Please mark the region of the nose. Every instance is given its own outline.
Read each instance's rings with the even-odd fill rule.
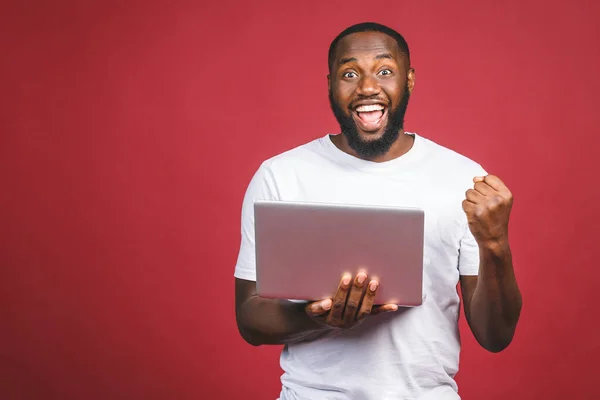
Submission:
[[[376,78],[370,75],[363,75],[357,87],[357,94],[364,96],[371,96],[379,94],[381,89]]]

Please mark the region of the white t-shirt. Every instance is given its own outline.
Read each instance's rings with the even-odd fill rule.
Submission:
[[[479,164],[422,136],[410,132],[415,138],[412,148],[404,155],[388,162],[378,163],[362,160],[339,150],[327,135],[269,159],[262,164],[250,182],[243,202],[241,245],[234,276],[246,280],[256,280],[255,261],[253,204],[258,199],[421,207],[425,212],[424,262],[423,290],[424,301],[421,306],[369,317],[356,327],[334,333],[311,342],[284,346],[280,361],[283,370],[281,400],[322,400],[345,399],[360,400],[413,399],[460,400],[454,376],[458,372],[460,345],[458,323],[460,302],[457,291],[458,275],[477,275],[479,266],[478,246],[469,229],[462,205],[467,190],[473,187],[473,177],[487,175]]]

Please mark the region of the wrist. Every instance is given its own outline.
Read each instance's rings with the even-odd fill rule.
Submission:
[[[507,238],[502,238],[500,239],[488,240],[480,242],[478,244],[481,252],[498,258],[502,258],[502,257],[510,254],[510,248],[509,243]]]

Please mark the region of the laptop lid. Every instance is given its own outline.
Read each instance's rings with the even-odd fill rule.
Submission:
[[[254,206],[255,222],[257,293],[262,297],[312,301],[333,297],[343,274],[349,272],[354,276],[361,270],[365,271],[370,279],[377,278],[380,283],[374,304],[394,303],[400,306],[416,306],[422,303],[423,252],[424,232],[424,210],[415,208],[275,201],[257,201]]]

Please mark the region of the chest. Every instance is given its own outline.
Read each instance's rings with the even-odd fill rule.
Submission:
[[[435,269],[442,263],[451,269],[455,269],[461,240],[466,227],[466,219],[462,210],[463,190],[452,184],[442,176],[424,171],[403,171],[392,174],[378,174],[355,170],[335,171],[304,170],[295,172],[278,181],[280,199],[287,201],[299,201],[369,205],[416,207],[423,209],[425,214],[424,255],[424,265],[427,271],[431,264],[436,264]]]

